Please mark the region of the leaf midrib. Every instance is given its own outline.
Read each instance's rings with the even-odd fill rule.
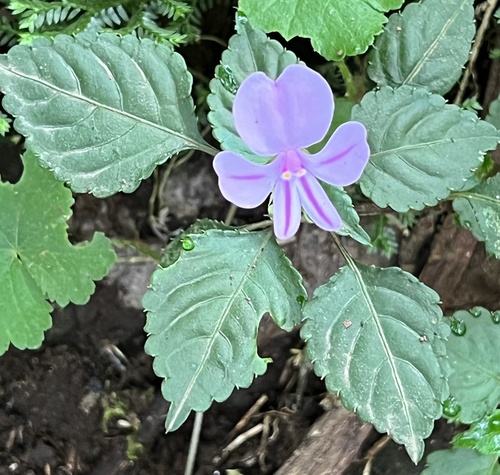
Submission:
[[[497,206],[500,206],[500,199],[498,199],[491,197],[487,195],[479,194],[472,192],[456,192],[452,194],[453,199],[454,198],[460,198],[467,199],[472,201],[476,200],[477,201],[482,201],[493,204]]]
[[[484,366],[482,366],[475,361],[464,357],[462,353],[456,352],[449,348],[447,351],[457,359],[462,361],[468,364],[475,369],[494,380],[500,388],[500,375],[493,373],[489,372]]]
[[[402,83],[402,85],[408,85],[420,72],[429,58],[434,52],[437,47],[438,47],[439,43],[458,16],[467,0],[463,0],[462,4],[456,10],[452,17],[446,22],[440,32],[420,59],[406,78]]]
[[[376,310],[369,293],[368,289],[358,268],[352,259],[348,259],[347,263],[354,274],[356,280],[361,290],[363,296],[371,314],[377,330],[377,333],[388,361],[396,388],[401,400],[405,417],[408,422],[409,429],[412,435],[415,433],[413,426],[411,417],[404,388],[400,378],[396,367],[394,355],[393,355],[384,333]]]
[[[168,433],[175,425],[175,423],[194,387],[199,376],[204,369],[216,340],[216,336],[229,316],[235,300],[240,293],[249,276],[256,268],[255,264],[258,258],[261,256],[264,249],[272,234],[270,230],[263,238],[262,242],[258,247],[252,261],[248,264],[247,268],[234,291],[228,301],[217,324],[212,333],[206,349],[185,391],[181,400],[176,405],[176,410],[170,419],[170,423],[165,428]]]
[[[386,155],[422,148],[428,147],[433,145],[450,144],[457,144],[461,142],[468,141],[469,139],[473,140],[484,139],[491,139],[491,136],[474,136],[472,137],[468,137],[446,138],[428,142],[424,142],[416,144],[404,145],[403,146],[390,149],[382,150],[378,152],[371,154],[370,160],[373,160],[374,158],[383,157]]]
[[[189,145],[196,149],[212,155],[216,154],[217,150],[207,144],[202,143],[195,140],[174,130],[159,124],[153,122],[133,114],[98,102],[88,97],[78,94],[71,93],[68,91],[41,79],[4,66],[1,62],[0,68],[21,78],[26,79],[66,96],[105,110],[140,123],[149,127],[154,128],[162,132],[180,139],[184,141]]]

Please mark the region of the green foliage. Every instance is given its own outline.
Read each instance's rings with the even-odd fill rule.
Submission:
[[[482,157],[487,150],[495,149],[500,139],[500,133],[489,123],[479,120],[475,114],[453,105],[447,105],[441,96],[407,86],[394,89],[386,86],[377,91],[366,94],[361,103],[353,108],[352,118],[366,125],[372,155],[360,182],[362,192],[381,207],[389,206],[397,211],[420,210],[426,205],[431,206],[450,195],[450,190],[460,190],[466,181],[482,163]]]
[[[211,94],[206,98],[211,111],[208,118],[213,127],[213,135],[220,142],[222,150],[230,150],[258,163],[266,163],[267,159],[253,154],[244,143],[237,133],[233,122],[232,111],[232,106],[237,88],[247,76],[257,71],[261,71],[275,80],[288,65],[297,63],[298,59],[294,54],[284,49],[277,41],[271,40],[261,31],[254,30],[244,16],[236,15],[236,33],[229,41],[228,49],[222,53],[221,64],[217,67],[214,78],[210,83]]]
[[[497,258],[500,258],[500,175],[495,175],[471,190],[454,193],[453,207],[459,218],[461,225],[471,231],[478,240],[485,242],[486,250]]]
[[[145,348],[146,352],[154,357],[155,374],[163,378],[162,391],[165,398],[172,402],[166,421],[167,431],[176,429],[184,422],[191,410],[202,411],[207,410],[213,400],[220,402],[228,398],[235,387],[248,387],[255,376],[265,372],[268,361],[258,357],[256,341],[259,322],[264,313],[268,312],[280,327],[290,331],[301,319],[301,303],[306,296],[300,277],[272,236],[272,231],[250,233],[212,229],[204,233],[184,236],[184,245],[179,258],[172,265],[154,272],[151,286],[142,302],[148,314],[145,330],[149,335]]]
[[[0,328],[0,355],[6,351],[10,342],[19,349],[39,347],[43,340],[43,332],[51,327],[50,313],[53,309],[46,299],[63,306],[69,303],[83,304],[87,302],[95,287],[93,281],[100,279],[107,274],[116,257],[107,238],[98,232],[90,243],[73,245],[68,241],[66,221],[70,218],[73,201],[70,191],[61,183],[56,181],[50,172],[39,167],[32,153],[27,153],[23,158],[25,170],[18,184],[0,183]]]
[[[388,226],[389,222],[388,216],[384,214],[377,217],[373,225],[373,230],[371,233],[371,241],[372,247],[367,251],[371,253],[379,252],[387,258],[391,258],[398,250],[398,244],[395,231],[391,226]]]
[[[500,456],[500,410],[496,410],[494,413],[485,417],[481,420],[471,425],[469,429],[464,432],[457,435],[453,438],[452,442],[455,447],[470,448],[474,449],[483,454]]]
[[[489,113],[486,119],[489,122],[495,126],[496,128],[500,130],[500,97],[496,99],[490,104],[489,109]]]
[[[445,94],[453,87],[461,75],[463,66],[468,59],[472,40],[475,33],[473,0],[425,0],[420,3],[412,3],[407,6],[402,14],[396,13],[391,16],[383,34],[378,37],[370,58],[371,64],[368,70],[369,77],[379,85],[398,86],[407,85],[425,88],[431,92]]]
[[[359,225],[359,217],[353,206],[351,198],[344,190],[343,188],[323,183],[322,185],[330,199],[341,216],[343,224],[342,228],[336,233],[343,236],[349,236],[364,245],[370,245],[371,241],[370,237],[363,228]]]
[[[328,390],[339,394],[346,408],[353,410],[364,420],[373,423],[378,431],[388,433],[396,442],[404,444],[410,456],[415,463],[422,457],[424,445],[422,440],[431,433],[434,419],[440,418],[442,412],[441,403],[448,395],[447,376],[449,372],[444,341],[449,332],[442,319],[438,295],[411,275],[396,268],[384,269],[364,266],[347,258],[348,264],[326,284],[316,289],[313,299],[307,302],[304,308],[305,324],[301,333],[307,344],[307,352],[317,375],[325,378]]]
[[[165,268],[168,267],[178,260],[184,248],[189,247],[189,234],[201,234],[210,229],[228,230],[232,229],[230,227],[225,225],[224,223],[208,219],[202,219],[198,220],[177,236],[169,243],[163,251],[160,261],[160,266]]]
[[[109,196],[119,191],[133,192],[143,179],[149,176],[155,167],[182,150],[197,149],[213,154],[213,149],[205,143],[198,131],[193,104],[190,94],[192,79],[181,56],[167,46],[129,36],[121,38],[113,34],[81,34],[74,37],[59,35],[52,41],[41,39],[32,46],[14,46],[7,55],[0,56],[0,89],[5,95],[3,102],[4,109],[16,117],[14,128],[26,137],[33,150],[39,154],[42,166],[52,169],[58,179],[68,182],[74,192],[90,192],[99,197]]]
[[[427,459],[426,469],[422,473],[422,475],[443,475],[447,474],[460,475],[500,475],[500,467],[496,456],[489,456],[483,455],[471,449],[452,449],[448,450],[442,450],[431,453]]]
[[[11,119],[1,112],[0,113],[0,134],[1,136],[5,136],[5,134],[9,132],[10,128]]]
[[[240,0],[240,8],[248,17],[255,27],[267,32],[276,31],[288,40],[296,36],[310,38],[313,48],[326,58],[330,60],[339,60],[345,56],[357,55],[365,52],[372,43],[375,36],[382,32],[383,25],[387,20],[383,13],[401,7],[403,0],[351,0],[347,2],[343,0],[310,0],[306,2],[302,0],[269,0],[264,3],[260,0]]]
[[[463,323],[459,331],[452,332],[446,344],[449,357],[449,362],[452,368],[452,373],[449,379],[450,391],[460,409],[455,418],[461,422],[470,424],[493,412],[496,407],[500,402],[500,368],[498,362],[498,353],[500,338],[500,317],[497,312],[493,314],[481,307],[476,307],[472,312],[462,311],[455,312],[453,316],[455,320]]]
[[[95,1],[77,0],[44,1],[40,0],[10,0],[6,2],[12,14],[10,19],[4,16],[0,22],[0,44],[12,44],[18,41],[29,44],[37,37],[51,38],[59,34],[72,34],[91,29],[95,31],[107,31],[112,30],[122,35],[132,33],[139,37],[148,37],[160,43],[166,42],[177,45],[194,40],[199,32],[200,11],[207,6],[205,1],[197,0],[180,1],[176,0],[102,0]]]

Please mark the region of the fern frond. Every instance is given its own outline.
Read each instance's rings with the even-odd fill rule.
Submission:
[[[10,128],[10,124],[12,120],[6,115],[2,112],[0,110],[0,134],[1,136],[5,136],[5,134],[9,132]]]
[[[127,12],[122,5],[117,5],[119,6],[106,8],[100,11],[95,17],[104,25],[110,28],[112,28],[116,26],[120,26],[128,22],[130,18]]]
[[[0,46],[11,46],[16,43],[18,34],[17,32],[8,18],[4,16],[0,16]]]
[[[73,6],[66,1],[55,1],[51,2],[39,0],[12,0],[8,8],[11,10],[14,17],[18,16],[20,17],[18,25],[19,29],[26,29],[32,34],[35,30],[39,30],[45,25],[53,26],[61,22],[68,22],[72,20],[81,12],[81,8]]]

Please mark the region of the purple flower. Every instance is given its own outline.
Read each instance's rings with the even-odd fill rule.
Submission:
[[[263,203],[271,192],[274,206],[274,232],[278,239],[289,239],[296,233],[300,225],[302,208],[319,227],[328,231],[338,231],[342,226],[341,218],[317,179],[333,185],[342,186],[350,185],[359,179],[370,155],[365,127],[357,122],[347,122],[339,127],[321,151],[315,154],[308,153],[306,148],[322,140],[328,131],[333,117],[334,105],[333,95],[327,82],[317,73],[303,65],[289,65],[275,82],[260,71],[252,74],[243,81],[236,94],[233,106],[233,116],[236,129],[241,138],[254,154],[265,157],[276,156],[273,161],[264,165],[256,164],[230,151],[224,151],[217,154],[214,161],[214,167],[219,179],[220,190],[227,200],[242,208],[253,208]]]

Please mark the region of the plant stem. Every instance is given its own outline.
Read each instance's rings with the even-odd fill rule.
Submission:
[[[242,226],[240,229],[242,229],[248,231],[252,231],[258,229],[269,227],[273,224],[272,220],[265,220],[259,222],[246,225]]]
[[[335,63],[338,67],[340,71],[346,87],[346,96],[353,101],[356,102],[357,96],[357,88],[352,74],[344,61],[340,60]]]
[[[477,59],[491,18],[496,8],[498,0],[488,0],[483,3],[487,6],[480,26],[477,31],[470,57],[469,62],[461,81],[459,85],[459,90],[453,104],[460,105],[463,101],[468,84],[473,72],[475,64]]]
[[[231,205],[229,209],[225,220],[224,223],[226,226],[230,226],[233,219],[238,209],[238,208],[236,205],[232,204]]]
[[[184,475],[192,475],[196,458],[197,451],[199,443],[200,436],[204,412],[195,412],[195,419],[191,438],[187,460]]]
[[[338,236],[334,233],[330,233],[332,237],[335,244],[341,253],[345,260],[347,265],[352,269],[357,269],[354,260],[340,240]]]

